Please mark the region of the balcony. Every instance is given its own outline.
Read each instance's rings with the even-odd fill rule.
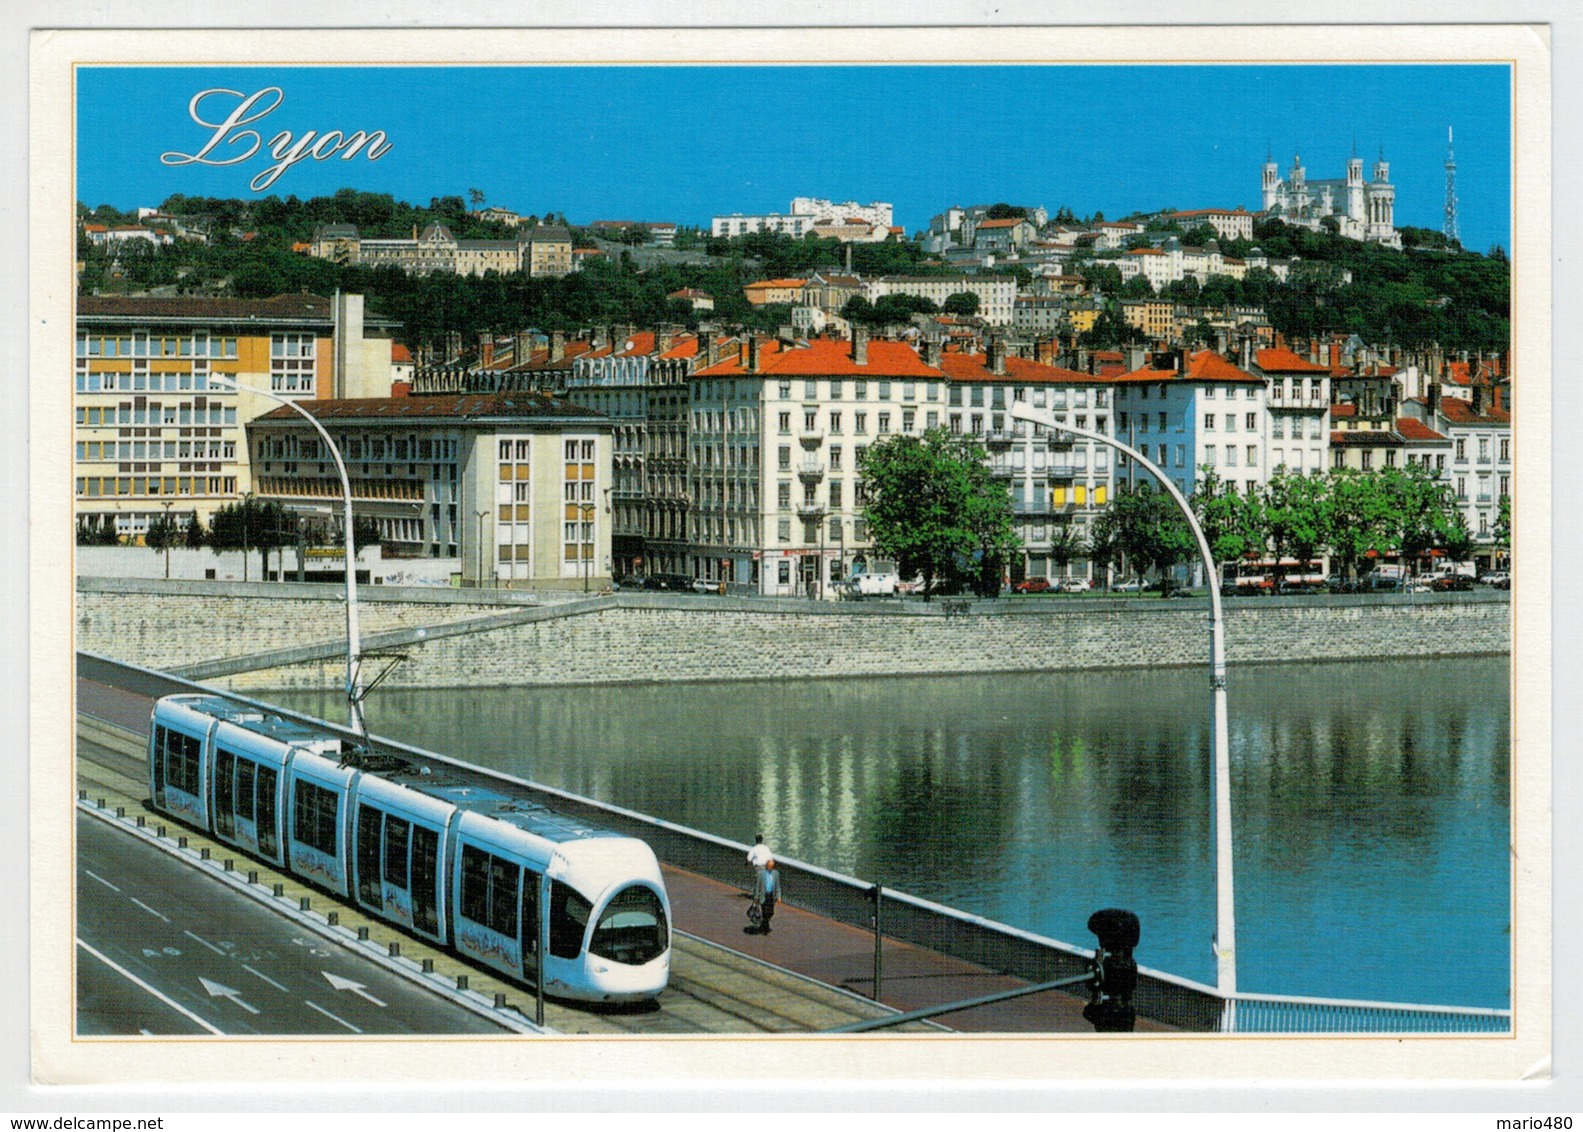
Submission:
[[[1014,467],[1008,464],[994,463],[989,466],[989,470],[992,476],[998,477],[1011,478],[1020,476],[1023,469]]]
[[[988,446],[1006,446],[1012,444],[1016,438],[1010,430],[1004,429],[992,429],[983,433],[982,440]]]
[[[827,512],[826,508],[820,503],[799,503],[796,510],[799,518],[805,521],[817,521],[823,519]]]
[[[799,440],[806,445],[816,445],[823,442],[825,435],[825,430],[821,427],[816,426],[811,428],[807,427],[802,428],[799,433]]]
[[[1064,480],[1070,480],[1087,475],[1087,469],[1065,464],[1051,464],[1042,469],[1036,469],[1035,473],[1049,479]]]
[[[825,466],[821,461],[808,460],[801,463],[797,469],[798,476],[804,483],[815,483],[821,480],[825,474]]]

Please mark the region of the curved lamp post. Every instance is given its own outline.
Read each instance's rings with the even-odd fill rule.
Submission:
[[[1234,878],[1226,676],[1221,597],[1215,579],[1214,560],[1206,537],[1185,496],[1166,474],[1138,450],[1103,433],[1059,422],[1053,413],[1016,402],[1008,409],[1012,417],[1102,443],[1131,457],[1151,473],[1181,509],[1196,540],[1203,562],[1210,599],[1210,632],[1216,851],[1217,904],[1215,950],[1217,961],[1217,988],[1229,1008],[1236,991]]]
[[[321,423],[298,403],[269,391],[239,383],[226,376],[210,373],[209,381],[237,390],[268,398],[293,409],[313,426],[328,447],[337,469],[342,487],[345,554],[345,583],[347,622],[346,688],[348,705],[348,725],[366,745],[367,732],[362,703],[365,693],[361,680],[361,654],[357,602],[354,523],[349,477],[339,449]]]

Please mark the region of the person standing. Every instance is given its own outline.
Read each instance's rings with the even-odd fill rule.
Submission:
[[[762,870],[767,862],[771,859],[772,854],[770,849],[764,842],[764,837],[761,833],[756,835],[754,844],[747,854],[747,863],[756,870]]]
[[[760,914],[758,934],[770,934],[772,927],[772,920],[781,895],[781,886],[774,859],[767,859],[763,867],[757,871],[754,895],[754,905],[759,908]]]

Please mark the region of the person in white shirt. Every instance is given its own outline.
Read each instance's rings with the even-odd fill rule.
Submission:
[[[772,856],[770,849],[764,842],[763,834],[758,834],[752,847],[748,852],[746,858],[749,865],[756,870],[763,869]]]

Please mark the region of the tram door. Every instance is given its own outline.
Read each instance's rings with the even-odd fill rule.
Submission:
[[[542,884],[542,876],[530,869],[522,869],[520,910],[521,950],[523,977],[530,983],[536,983],[538,976],[538,956],[541,933],[540,920],[540,899]]]
[[[439,833],[420,825],[413,825],[411,830],[412,846],[412,864],[413,927],[434,936],[439,935],[438,903],[438,873]]]

